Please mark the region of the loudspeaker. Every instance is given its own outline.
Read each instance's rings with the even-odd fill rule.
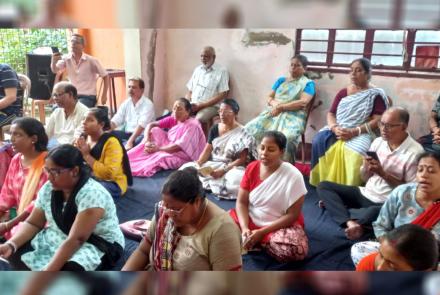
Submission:
[[[34,99],[45,100],[49,100],[52,94],[52,89],[54,84],[55,74],[53,74],[50,67],[51,61],[51,55],[45,55],[29,53],[26,56],[26,62],[27,74],[31,81],[31,86],[30,97]]]

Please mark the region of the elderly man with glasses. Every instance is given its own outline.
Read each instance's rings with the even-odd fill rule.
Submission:
[[[196,117],[201,123],[206,135],[207,134],[209,122],[218,112],[220,102],[227,97],[229,89],[229,75],[227,70],[223,67],[215,63],[216,56],[215,49],[211,45],[203,48],[200,57],[202,64],[195,69],[187,85],[188,91],[185,97],[192,102],[192,111],[196,113]]]
[[[89,111],[87,107],[78,101],[78,95],[76,87],[72,84],[67,82],[59,82],[54,87],[53,93],[52,95],[54,100],[58,107],[52,113],[46,126],[46,132],[49,138],[48,148],[50,149],[60,144],[72,144],[75,139],[79,138],[82,132],[82,121],[86,112]]]
[[[422,146],[411,137],[407,131],[409,120],[409,112],[401,107],[394,107],[387,110],[382,116],[379,123],[381,135],[373,141],[361,167],[361,174],[366,185],[361,187],[342,185],[330,182],[321,182],[317,188],[318,197],[322,200],[319,204],[323,205],[340,227],[344,228],[346,237],[351,240],[356,240],[362,237],[367,238],[372,234],[371,224],[377,217],[381,207],[392,190],[397,186],[415,180],[417,168],[416,158],[423,150]]]

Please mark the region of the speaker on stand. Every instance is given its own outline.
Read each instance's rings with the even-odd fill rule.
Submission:
[[[45,125],[45,106],[48,102],[51,97],[54,84],[55,76],[52,72],[50,67],[52,54],[43,54],[27,53],[26,56],[26,62],[27,74],[31,82],[32,87],[29,95],[32,101],[31,112],[31,116],[35,118],[35,105],[37,105],[39,114],[40,120]]]

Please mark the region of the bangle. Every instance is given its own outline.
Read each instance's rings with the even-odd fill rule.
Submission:
[[[358,132],[358,136],[361,135],[362,131],[360,126],[357,127]]]
[[[13,254],[17,251],[17,246],[14,242],[10,241],[8,241],[4,243],[9,246],[12,250]]]

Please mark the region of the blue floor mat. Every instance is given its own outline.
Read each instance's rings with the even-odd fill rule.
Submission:
[[[306,232],[309,239],[309,253],[304,261],[289,263],[279,263],[264,252],[254,252],[243,256],[243,266],[244,270],[252,271],[257,270],[353,270],[354,268],[349,255],[352,243],[346,239],[343,230],[333,221],[325,210],[318,207],[318,198],[315,189],[308,185],[308,180],[306,180],[308,190],[303,207],[303,212],[305,220]],[[144,218],[151,219],[153,214],[154,203],[160,200],[160,190],[167,177],[172,171],[162,171],[150,178],[134,178],[134,183],[125,196],[116,201],[117,211],[121,223],[130,220]],[[126,245],[123,258],[116,268],[120,268],[138,244],[135,240],[126,239]],[[212,194],[208,194],[208,198],[222,208],[228,210],[235,207],[235,201],[217,199]]]
[[[304,261],[289,263],[279,263],[264,252],[254,252],[243,256],[243,269],[248,271],[265,270],[353,270],[354,268],[349,255],[352,243],[345,238],[344,233],[330,217],[325,210],[318,207],[318,198],[315,189],[308,185],[308,180],[305,178],[308,190],[303,207],[303,212],[305,220],[305,227],[307,235],[309,239],[309,253]],[[161,188],[167,177],[173,171],[162,171],[150,178],[134,178],[134,184],[130,187],[125,196],[115,201],[118,215],[120,223],[135,219],[151,219],[153,215],[154,207],[155,202],[159,201],[161,196],[160,192]],[[115,268],[116,271],[121,268],[132,252],[136,249],[139,242],[126,238],[126,243],[124,251],[124,256]],[[235,207],[235,201],[227,200],[219,200],[209,193],[208,198],[222,208],[228,210]],[[0,270],[8,268],[0,261]]]

